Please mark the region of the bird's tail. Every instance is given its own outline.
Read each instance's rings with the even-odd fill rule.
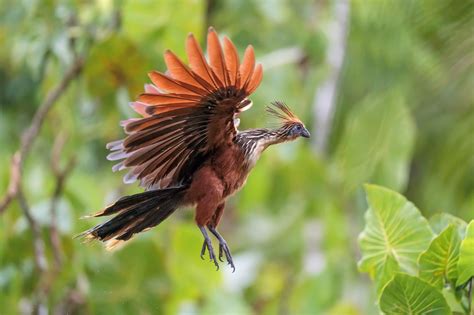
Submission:
[[[82,233],[78,237],[83,237],[87,240],[92,240],[96,239],[105,242],[107,249],[112,249],[120,243],[128,240],[135,234],[149,229],[159,224],[167,218],[181,205],[187,187],[182,187],[170,188],[158,190],[154,190],[123,197],[103,210],[91,216],[94,217],[100,217],[115,214],[113,218]]]

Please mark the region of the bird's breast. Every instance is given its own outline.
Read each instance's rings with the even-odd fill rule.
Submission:
[[[232,148],[220,153],[213,163],[213,168],[221,179],[224,186],[224,197],[228,197],[239,190],[244,186],[250,171],[256,161],[251,161],[239,150],[235,148]]]

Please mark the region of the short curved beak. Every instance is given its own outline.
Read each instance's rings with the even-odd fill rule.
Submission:
[[[301,133],[301,136],[305,138],[310,138],[310,134],[309,132],[305,127]]]

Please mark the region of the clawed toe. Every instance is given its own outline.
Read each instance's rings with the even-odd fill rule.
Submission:
[[[200,227],[202,233],[204,237],[204,240],[200,255],[202,260],[203,258],[204,260],[205,253],[207,248],[209,255],[210,260],[213,261],[216,267],[216,270],[219,270],[219,265],[214,252],[211,240],[210,239],[207,234],[207,233],[203,227]]]
[[[223,249],[221,244],[219,244],[219,260],[222,262],[224,262],[223,258],[222,260],[223,253]]]
[[[219,267],[219,265],[217,260],[213,249],[212,244],[208,244],[205,239],[202,247],[200,256],[204,261],[205,257],[204,258],[206,250],[207,249],[209,253],[209,255],[210,261],[214,262],[215,265],[218,271]]]
[[[204,241],[202,247],[200,255],[201,259],[204,260],[204,256],[206,251],[207,246],[206,241]]]
[[[212,246],[212,245],[209,247],[208,248],[210,259],[210,261],[213,261],[216,267],[216,270],[219,270],[219,265],[214,253]]]
[[[219,254],[218,259],[222,262],[224,262],[223,257],[224,255],[228,265],[234,270],[231,272],[235,272],[235,267],[231,253],[229,248],[226,242],[218,232],[212,226],[208,226],[209,231],[218,239],[219,243]],[[202,247],[200,255],[203,260],[207,249],[209,253],[210,260],[213,261],[218,271],[219,265],[215,254],[212,245],[212,243],[204,227],[200,226],[199,227],[204,237],[204,241]]]
[[[221,253],[224,252],[228,265],[230,265],[233,270],[232,272],[235,272],[235,266],[233,262],[232,256],[229,248],[225,242],[225,241],[219,244],[219,250],[220,254],[219,258],[222,262],[223,261],[221,258]]]
[[[228,264],[229,265],[230,265],[233,270],[234,273],[235,271],[235,267],[230,250],[225,240],[224,239],[217,231],[213,226],[208,226],[209,231],[218,239],[219,243],[219,260],[224,263],[223,257],[225,254],[225,258]]]

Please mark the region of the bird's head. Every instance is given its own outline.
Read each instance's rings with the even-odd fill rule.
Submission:
[[[277,134],[281,141],[289,141],[294,140],[299,137],[309,138],[310,134],[309,132],[299,118],[294,114],[291,111],[283,102],[276,101],[266,108],[267,112],[281,121],[282,126],[276,130]]]

